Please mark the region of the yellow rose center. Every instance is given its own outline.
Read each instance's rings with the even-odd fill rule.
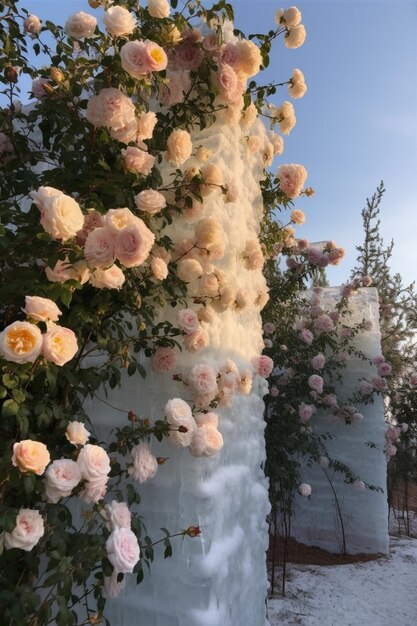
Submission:
[[[27,329],[13,329],[8,332],[7,339],[7,345],[9,349],[17,354],[25,354],[31,351],[34,347],[36,342],[33,334]]]
[[[154,48],[150,53],[150,55],[155,62],[158,63],[162,63],[164,59],[164,54],[162,50],[157,48]]]

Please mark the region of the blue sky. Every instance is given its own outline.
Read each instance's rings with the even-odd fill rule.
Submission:
[[[339,284],[347,279],[356,255],[355,247],[363,238],[361,213],[366,197],[371,195],[382,178],[387,189],[381,209],[382,233],[387,243],[393,237],[395,242],[392,270],[400,273],[407,283],[417,278],[416,234],[417,230],[417,2],[405,0],[305,0],[286,4],[272,0],[231,0],[235,8],[236,26],[246,33],[265,32],[274,27],[274,13],[281,6],[285,8],[294,4],[301,10],[307,31],[306,44],[297,50],[287,50],[281,38],[274,42],[269,69],[258,80],[287,80],[296,66],[304,72],[309,90],[303,99],[294,101],[297,123],[286,142],[284,154],[274,163],[303,163],[309,172],[308,184],[316,190],[313,198],[300,200],[296,206],[305,210],[307,221],[297,232],[311,241],[335,240],[347,249],[347,255],[338,268],[330,268],[328,274],[331,284]],[[41,18],[63,23],[68,15],[80,10],[95,13],[85,0],[21,0],[21,4]],[[274,98],[276,105],[289,98],[284,87]]]

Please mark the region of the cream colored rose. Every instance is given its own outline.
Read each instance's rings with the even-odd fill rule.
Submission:
[[[257,135],[253,135],[248,138],[247,144],[248,152],[251,154],[255,154],[260,149],[261,145],[261,140]]]
[[[236,45],[237,51],[237,60],[235,70],[236,68],[237,73],[245,78],[248,77],[253,76],[258,73],[262,64],[262,56],[259,48],[250,40],[243,39],[238,41]]]
[[[170,13],[170,3],[166,0],[148,0],[148,11],[151,16],[155,18],[161,19],[169,17]]]
[[[199,329],[199,323],[197,315],[192,309],[183,309],[178,311],[176,316],[178,327],[182,330],[187,334],[194,332]]]
[[[157,117],[155,113],[151,111],[140,114],[137,119],[137,136],[139,140],[146,140],[152,138],[154,129],[157,122]]]
[[[132,118],[122,127],[115,129],[111,128],[110,133],[111,137],[121,143],[128,144],[132,141],[136,140],[137,136],[138,129],[137,118]]]
[[[115,37],[132,34],[136,27],[136,21],[128,10],[120,6],[112,6],[104,13],[103,22],[108,32]]]
[[[27,18],[24,20],[24,27],[26,32],[31,34],[35,34],[39,33],[42,27],[41,21],[39,19],[36,15],[30,14],[29,14]]]
[[[131,451],[132,462],[133,464],[129,466],[128,471],[129,475],[135,480],[142,483],[151,478],[156,474],[158,467],[158,463],[156,458],[152,453],[150,447],[147,443],[141,442],[141,443],[133,447]]]
[[[201,277],[203,273],[203,269],[199,261],[195,259],[181,259],[177,264],[177,274],[179,278],[185,282],[191,282]]]
[[[110,268],[106,269],[96,269],[92,274],[90,278],[90,282],[93,286],[97,288],[120,289],[125,281],[125,276],[122,270],[118,266],[114,264]]]
[[[118,208],[116,209],[110,209],[107,213],[105,217],[105,222],[108,229],[115,235],[128,226],[136,222],[137,218],[128,208]]]
[[[297,7],[291,7],[286,10],[280,9],[276,12],[275,17],[275,21],[278,25],[281,24],[285,25],[286,27],[290,27],[295,26],[299,24],[302,18],[301,13]]]
[[[219,221],[213,217],[207,217],[198,223],[195,229],[195,235],[198,242],[198,245],[209,250],[220,245],[223,239],[223,230]]]
[[[178,166],[185,162],[190,157],[192,150],[192,143],[190,135],[187,130],[178,129],[174,129],[168,138],[167,145],[167,151],[166,158],[172,165]]]
[[[201,172],[204,182],[199,188],[199,192],[201,196],[205,197],[211,194],[223,184],[223,175],[221,170],[219,166],[215,163],[210,163],[202,167]]]
[[[302,98],[306,92],[307,88],[304,76],[301,70],[295,69],[291,78],[290,83],[288,87],[289,94],[292,98],[297,99]]]
[[[37,321],[45,321],[49,320],[54,322],[58,321],[59,317],[62,313],[55,303],[51,300],[46,298],[35,296],[25,296],[25,308],[23,310],[27,315],[30,318]]]
[[[262,269],[264,262],[264,256],[258,238],[253,238],[247,241],[243,255],[245,261],[246,269],[251,270]]]
[[[97,21],[95,17],[82,11],[70,16],[65,23],[64,30],[68,36],[76,40],[82,39],[86,37],[91,37],[93,34],[97,25]]]
[[[167,403],[164,410],[167,421],[171,427],[169,433],[169,440],[176,446],[181,446],[186,447],[191,443],[194,430],[196,429],[196,424],[192,414],[190,406],[184,401],[178,398],[174,398]]]
[[[168,268],[166,262],[162,259],[158,257],[154,257],[152,260],[150,265],[152,273],[155,279],[161,281],[165,279],[168,275]]]
[[[164,196],[159,192],[152,189],[142,191],[134,197],[135,203],[138,209],[149,213],[153,215],[159,212],[166,207],[166,200]]]
[[[196,158],[199,162],[204,163],[209,159],[212,153],[212,150],[205,147],[200,147],[196,152],[195,157],[196,155]]]
[[[147,227],[143,221],[136,217],[135,223],[126,227],[117,234],[115,244],[115,251],[116,257],[126,268],[136,267],[142,264],[148,257],[155,240],[153,233]]]
[[[44,534],[44,523],[41,514],[36,510],[21,508],[16,518],[16,525],[12,532],[4,532],[4,544],[6,549],[18,548],[27,551],[32,550]]]
[[[84,446],[88,440],[90,436],[90,432],[87,430],[82,422],[74,421],[68,424],[65,435],[68,441],[73,445],[78,446]]]
[[[42,352],[46,359],[54,363],[59,366],[63,366],[73,358],[78,350],[77,337],[71,329],[59,326],[54,324],[51,329],[46,332],[43,336],[43,341]]]
[[[39,208],[41,217],[40,221],[45,231],[49,233],[54,239],[60,239],[65,241],[73,237],[83,228],[84,220],[83,214],[77,202],[72,198],[53,188],[47,187],[40,187],[37,192],[30,192],[33,201]]]
[[[200,308],[197,313],[199,321],[202,322],[209,323],[213,321],[215,317],[215,312],[212,306],[208,305],[205,306]]]
[[[219,283],[216,273],[212,272],[203,274],[199,280],[198,287],[198,293],[206,297],[215,297],[219,295]]]
[[[81,481],[81,472],[77,463],[70,459],[60,459],[52,462],[45,472],[45,496],[47,501],[51,503],[57,503],[62,498],[69,497],[74,489]]]
[[[42,346],[42,336],[41,332],[37,326],[28,322],[24,322],[16,321],[4,329],[0,335],[0,353],[6,360],[21,364],[30,362],[34,362],[41,352]]]
[[[283,153],[284,147],[284,141],[282,137],[277,134],[273,132],[272,131],[269,135],[269,140],[273,146],[275,155],[280,155]]]
[[[296,119],[293,106],[290,102],[286,101],[277,109],[277,113],[278,117],[277,119],[281,131],[284,135],[288,135],[296,124]]]
[[[303,24],[299,24],[291,28],[286,34],[284,38],[285,46],[290,49],[294,49],[298,48],[304,44],[306,37],[306,30]]]
[[[100,483],[106,480],[111,468],[109,457],[104,449],[97,445],[90,444],[86,444],[81,450],[78,456],[77,461],[83,478],[92,483]]]
[[[258,111],[252,102],[243,112],[241,116],[240,124],[243,130],[248,130],[253,124],[255,120],[258,115]]]
[[[41,442],[28,439],[15,443],[13,447],[12,464],[22,472],[33,472],[38,475],[42,475],[50,461],[50,455],[46,445]]]
[[[196,415],[195,422],[196,420],[197,428],[193,434],[193,439],[190,445],[189,449],[192,455],[197,457],[206,456],[212,456],[220,451],[224,444],[223,438],[221,434],[217,429],[217,416],[212,413]],[[213,415],[216,419],[212,421],[210,417]]]

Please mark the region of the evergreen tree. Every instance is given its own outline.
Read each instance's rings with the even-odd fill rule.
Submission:
[[[379,304],[382,352],[386,360],[390,362],[393,368],[392,385],[395,386],[406,371],[410,369],[417,356],[417,295],[414,282],[405,287],[400,274],[391,275],[390,262],[393,253],[394,243],[393,239],[386,247],[380,232],[380,206],[385,190],[382,180],[375,193],[367,201],[362,213],[364,232],[364,243],[356,247],[358,251],[357,264],[352,271],[352,278],[368,276],[372,277],[372,284],[377,288],[379,297]]]

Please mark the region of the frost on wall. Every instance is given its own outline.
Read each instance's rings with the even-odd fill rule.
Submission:
[[[364,417],[363,421],[349,425],[342,423],[331,423],[323,416],[318,415],[315,429],[318,434],[330,433],[335,437],[325,442],[329,456],[346,464],[365,482],[381,488],[383,491],[359,490],[353,485],[344,483],[342,474],[335,473],[332,480],[337,496],[342,515],[348,553],[388,553],[389,548],[388,525],[388,509],[386,489],[387,464],[384,452],[386,426],[384,420],[384,408],[381,396],[377,396],[372,404],[358,406]],[[334,496],[322,469],[316,465],[303,468],[302,480],[314,486],[310,498],[297,497],[296,510],[292,527],[292,535],[303,543],[320,547],[331,552],[342,552],[342,533]],[[357,335],[356,346],[370,359],[381,354],[378,309],[378,297],[376,288],[358,290],[357,294],[350,297],[354,313],[351,319],[356,324],[364,319],[372,322],[372,330]],[[351,356],[338,395],[346,399],[352,396],[359,379],[375,376],[374,368],[369,363]],[[339,293],[339,288],[324,289],[323,302],[336,303]],[[372,442],[376,447],[365,446],[365,442]],[[328,471],[330,477],[334,474]]]
[[[177,449],[164,442],[152,442],[152,451],[156,456],[169,458],[152,480],[141,486],[140,512],[154,537],[158,528],[164,526],[175,532],[193,525],[201,527],[201,535],[193,540],[173,539],[173,557],[166,560],[162,558],[163,546],[156,546],[152,572],[138,588],[131,579],[118,598],[108,602],[105,613],[112,624],[144,623],[148,626],[262,626],[266,625],[265,602],[267,583],[265,551],[268,543],[267,514],[269,510],[267,486],[262,467],[265,458],[263,408],[263,395],[268,391],[265,379],[255,375],[249,395],[235,394],[230,406],[218,407],[219,427],[225,441],[221,453],[209,458],[193,458],[186,449]],[[193,136],[193,147],[206,149],[207,163],[214,162],[221,168],[224,184],[233,188],[233,201],[226,202],[220,189],[204,199],[202,217],[211,216],[218,219],[223,228],[226,253],[215,265],[223,272],[228,284],[247,298],[247,306],[239,310],[227,309],[216,313],[212,322],[203,325],[211,340],[208,347],[195,354],[182,350],[174,372],[185,380],[194,364],[205,363],[217,370],[232,358],[241,372],[248,371],[253,376],[252,359],[262,353],[263,346],[260,310],[267,289],[260,269],[246,269],[243,257],[247,242],[256,237],[262,215],[262,201],[259,184],[263,169],[262,142],[267,141],[263,125],[256,121],[251,131],[260,138],[260,148],[255,154],[249,150],[247,140],[248,130],[243,131],[238,123],[218,123]],[[126,423],[126,412],[131,409],[153,421],[162,417],[165,404],[171,398],[180,397],[194,404],[188,387],[172,379],[173,372],[162,374],[153,372],[144,356],[143,363],[148,373],[145,380],[123,376],[121,389],[115,390],[105,401],[122,409],[125,413],[117,413],[107,405],[96,400],[87,410],[92,415],[98,438],[105,438],[110,429]],[[195,228],[185,220],[175,220],[168,234],[176,243],[186,239]],[[162,315],[163,319],[175,320],[176,310],[168,306]],[[171,170],[167,166],[162,175],[167,179]],[[192,159],[185,167],[193,167]]]

